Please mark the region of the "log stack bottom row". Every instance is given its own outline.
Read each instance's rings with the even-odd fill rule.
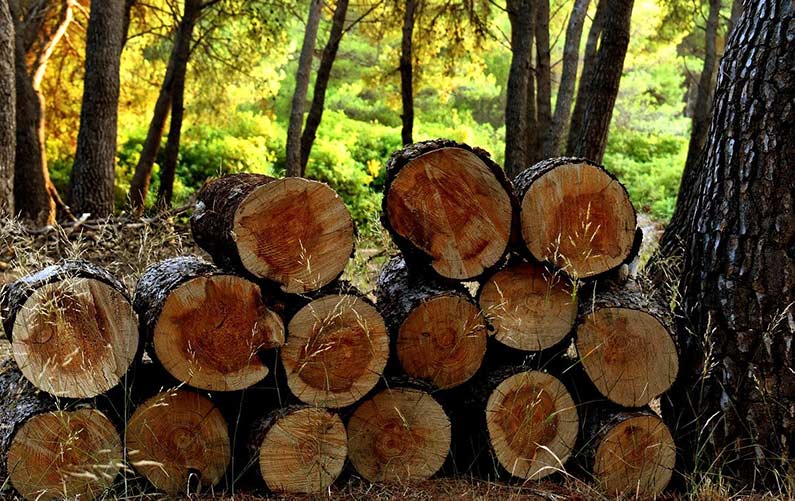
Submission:
[[[320,493],[351,473],[373,482],[415,482],[440,474],[464,474],[523,481],[574,474],[590,478],[607,493],[659,494],[670,483],[677,452],[670,429],[648,406],[671,387],[679,369],[669,315],[631,276],[640,246],[635,211],[623,186],[604,168],[585,159],[553,158],[530,167],[511,182],[485,151],[444,139],[413,144],[395,153],[388,163],[382,222],[401,252],[384,264],[372,298],[340,279],[355,246],[354,226],[345,205],[328,185],[304,179],[237,174],[210,181],[199,193],[191,223],[194,239],[215,261],[185,255],[154,264],[141,275],[133,294],[106,270],[85,261],[63,261],[3,287],[0,302],[4,329],[14,356],[0,368],[0,477],[25,499],[94,498],[126,481],[173,495],[229,487],[236,482],[283,493]]]

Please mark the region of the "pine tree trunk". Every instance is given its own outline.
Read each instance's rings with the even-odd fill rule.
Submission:
[[[337,0],[328,41],[323,50],[315,79],[315,84],[312,103],[310,107],[301,137],[301,163],[302,175],[305,172],[312,146],[319,128],[324,110],[325,97],[332,69],[343,34],[344,27],[348,6],[348,0]]]
[[[537,12],[535,27],[536,54],[537,104],[537,128],[539,136],[538,158],[542,159],[556,156],[553,150],[553,139],[554,131],[552,118],[551,97],[552,93],[550,51],[550,11],[549,0],[536,0]]]
[[[595,14],[590,27],[583,56],[583,66],[577,87],[577,96],[575,100],[575,106],[571,113],[571,117],[567,137],[564,150],[568,151],[571,143],[575,138],[579,138],[583,133],[584,107],[576,108],[576,101],[580,99],[579,95],[587,95],[591,93],[590,88],[594,73],[597,54],[605,20],[607,13],[605,12],[609,9],[607,0],[598,0]]]
[[[511,46],[512,56],[507,87],[507,96],[505,118],[506,127],[505,148],[505,171],[509,178],[513,178],[520,172],[529,165],[528,136],[529,132],[528,115],[528,90],[531,73],[530,67],[532,56],[532,0],[509,0],[507,7],[509,17],[511,24]]]
[[[795,298],[795,270],[791,248],[795,231],[792,185],[795,151],[795,109],[792,104],[795,93],[795,43],[791,35],[795,26],[795,8],[790,0],[761,0],[747,3],[728,42],[720,68],[712,120],[702,163],[705,175],[701,177],[695,201],[687,216],[693,220],[692,230],[685,240],[684,270],[680,286],[683,321],[678,338],[683,349],[682,374],[669,396],[668,415],[677,433],[686,472],[703,465],[697,460],[717,458],[724,472],[742,480],[743,487],[764,486],[775,489],[793,470],[795,372],[793,368],[793,302]]]
[[[312,63],[319,23],[322,12],[323,0],[311,0],[296,76],[296,84],[292,100],[290,118],[287,133],[286,156],[286,172],[288,176],[298,177],[303,176],[301,158],[301,133],[303,125],[304,108],[310,77]]]
[[[115,210],[115,163],[121,51],[124,39],[123,26],[125,0],[92,0],[86,42],[85,80],[77,145],[70,189],[70,202],[77,213],[89,213],[96,218],[110,216]]]
[[[414,106],[413,97],[413,62],[412,57],[413,41],[412,41],[418,6],[418,0],[406,0],[404,11],[402,31],[400,63],[399,68],[400,72],[401,84],[402,113],[401,117],[402,123],[401,136],[403,146],[408,145],[413,143]]]
[[[16,139],[16,97],[15,74],[15,33],[8,0],[0,0],[0,217],[12,217],[16,214],[14,208],[14,174]]]

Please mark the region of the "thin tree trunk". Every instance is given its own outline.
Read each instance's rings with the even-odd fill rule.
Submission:
[[[310,77],[313,55],[315,48],[318,29],[323,4],[323,0],[311,0],[301,52],[299,57],[295,89],[292,100],[291,111],[287,134],[286,155],[286,171],[288,176],[301,176],[301,134],[303,123],[304,108]]]
[[[634,0],[611,0],[605,7],[610,9],[605,12],[604,24],[600,44],[589,80],[583,82],[585,92],[579,91],[573,115],[581,117],[581,129],[579,135],[570,135],[568,139],[568,154],[572,156],[585,157],[601,163],[605,151],[609,128],[623,70],[623,66],[630,37],[630,23]]]
[[[551,91],[550,34],[549,21],[550,11],[549,0],[536,0],[537,9],[535,31],[537,65],[536,66],[537,90],[537,129],[539,133],[539,160],[556,156],[553,150],[554,132],[552,121]]]
[[[16,140],[16,98],[15,75],[15,38],[13,21],[7,0],[0,0],[0,217],[11,217],[15,215],[14,208],[14,171]]]
[[[505,169],[509,178],[513,178],[528,165],[528,94],[529,80],[531,76],[530,66],[532,55],[532,0],[509,0],[507,6],[508,15],[511,23],[511,43],[512,57],[507,86],[507,96],[505,118],[506,127],[505,146]]]
[[[550,156],[560,155],[561,145],[568,132],[568,127],[576,82],[579,60],[580,45],[585,17],[586,17],[590,0],[575,0],[568,22],[564,46],[561,79],[556,100],[555,110],[553,118],[550,151]]]
[[[125,0],[92,0],[87,34],[84,90],[76,153],[71,182],[70,200],[77,213],[90,213],[95,217],[105,217],[112,214],[115,206],[114,186],[120,61],[124,35],[123,22],[125,7]]]
[[[343,33],[349,0],[337,0],[328,41],[323,50],[316,76],[312,101],[301,138],[301,175],[304,175],[306,167],[314,140],[321,121],[324,110],[325,97],[331,72]]]
[[[527,121],[527,134],[526,139],[527,163],[521,168],[524,169],[535,163],[540,159],[539,148],[540,136],[539,134],[536,104],[536,68],[533,63],[533,45],[535,37],[536,19],[534,12],[536,0],[530,0],[531,11],[527,14],[530,15],[529,24],[529,38],[531,46],[529,56],[529,69],[527,93],[526,105]]]
[[[678,330],[683,355],[677,386],[670,392],[663,409],[677,434],[685,475],[695,468],[709,469],[708,475],[720,474],[725,479],[735,479],[744,488],[787,489],[793,466],[795,391],[793,357],[795,270],[792,253],[795,218],[792,183],[795,173],[795,109],[792,104],[795,93],[795,41],[791,36],[795,22],[795,5],[789,0],[757,0],[746,4],[729,41],[720,67],[713,112],[696,198],[687,215],[693,220],[692,232],[686,236],[684,266],[680,286],[683,321]]]
[[[401,81],[402,115],[401,114],[402,124],[401,134],[403,146],[413,143],[413,130],[414,114],[413,91],[413,67],[412,54],[413,44],[412,40],[418,4],[418,0],[406,0],[403,20],[400,65],[399,65]]]
[[[729,21],[727,27],[727,40],[737,23],[742,12],[743,4],[743,0],[733,0],[732,4],[732,8]]]

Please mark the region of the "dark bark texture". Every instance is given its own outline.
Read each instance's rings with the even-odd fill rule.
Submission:
[[[8,0],[0,0],[0,217],[10,217],[15,215],[14,206],[14,174],[16,139],[16,97],[15,74],[15,33]]]
[[[795,217],[793,183],[795,176],[795,40],[795,5],[789,0],[745,1],[743,12],[728,42],[720,68],[713,113],[698,192],[687,216],[694,221],[685,242],[684,270],[680,284],[682,321],[679,327],[679,339],[684,356],[680,378],[665,407],[671,428],[677,430],[683,463],[679,471],[691,471],[717,458],[726,478],[741,479],[743,487],[761,486],[779,489],[793,471],[795,452],[795,370],[793,366],[793,333],[795,329]]]
[[[609,127],[623,69],[624,61],[630,38],[630,23],[634,0],[612,0],[600,2],[599,9],[605,8],[603,16],[598,48],[589,71],[584,70],[572,117],[572,128],[568,137],[567,155],[582,156],[601,163],[605,151]],[[591,61],[586,59],[586,65]]]
[[[80,126],[70,188],[70,202],[75,213],[90,213],[94,217],[107,217],[113,213],[115,204],[114,182],[115,178],[115,163],[121,51],[124,39],[123,22],[125,10],[125,0],[92,0],[90,16],[87,31],[84,91],[81,111]]]
[[[406,0],[404,8],[403,19],[401,45],[401,52],[399,66],[401,85],[402,113],[401,117],[402,123],[401,134],[402,142],[403,146],[413,143],[413,130],[414,114],[413,91],[413,62],[412,58],[413,44],[413,34],[416,18],[419,0]]]
[[[512,56],[507,86],[507,96],[505,116],[506,129],[505,146],[505,171],[511,179],[529,165],[530,151],[528,151],[528,136],[529,132],[528,115],[528,89],[531,76],[531,67],[533,40],[532,35],[533,15],[532,0],[508,0],[507,9],[511,25],[511,46]]]
[[[556,155],[553,151],[553,139],[554,131],[552,121],[551,97],[552,93],[550,47],[550,9],[549,0],[536,0],[537,7],[535,29],[536,52],[537,110],[536,130],[538,131],[538,158],[548,158]]]

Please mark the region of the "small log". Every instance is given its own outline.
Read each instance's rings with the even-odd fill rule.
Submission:
[[[393,154],[388,162],[382,221],[398,246],[410,260],[430,264],[433,270],[443,277],[460,280],[477,278],[488,269],[498,264],[507,251],[517,206],[511,183],[486,151],[448,140],[439,139],[412,144]]]
[[[210,254],[216,263],[225,268],[237,269],[278,284],[284,292],[302,293],[319,289],[340,276],[353,252],[354,244],[354,227],[349,211],[336,193],[327,184],[300,178],[277,179],[258,174],[234,174],[210,181],[199,191],[191,223],[192,232],[196,243]]]
[[[586,159],[572,158],[552,158],[538,163],[521,172],[514,181],[521,206],[520,216],[522,237],[526,248],[535,260],[549,262],[576,279],[591,278],[611,271],[632,260],[636,237],[636,213],[625,187],[611,174],[601,166]]]
[[[259,470],[266,485],[272,492],[288,494],[322,494],[332,485],[342,472],[347,455],[347,434],[344,424],[338,415],[320,408],[301,406],[291,406],[274,411],[253,425],[251,438],[248,445],[251,457],[256,458],[259,465]]]
[[[156,360],[175,378],[197,388],[216,391],[228,391],[244,389],[264,379],[270,371],[258,356],[262,351],[277,347],[284,343],[284,326],[280,316],[265,305],[260,289],[256,284],[236,275],[223,271],[195,256],[184,256],[165,260],[148,268],[140,278],[134,296],[134,306],[139,315],[148,353]]]
[[[411,272],[403,258],[397,255],[385,265],[377,282],[376,296],[379,309],[383,315],[393,341],[394,351],[404,372],[412,377],[427,380],[439,389],[448,389],[460,385],[472,377],[480,367],[486,350],[488,330],[482,313],[467,291],[461,285],[447,285],[430,276]]]
[[[287,343],[281,348],[281,359],[286,375],[289,388],[296,397],[307,404],[328,407],[342,407],[355,403],[371,390],[377,383],[386,365],[389,355],[389,339],[383,319],[374,306],[356,291],[352,290],[347,293],[322,296],[310,302],[296,313],[289,322]]]
[[[567,277],[548,271],[544,266],[531,262],[513,261],[509,265],[486,279],[478,294],[478,302],[488,321],[494,328],[493,336],[496,340],[509,347],[526,351],[538,351],[550,348],[561,342],[573,329],[577,314],[577,302],[574,289]]]
[[[78,398],[92,398],[118,385],[125,377],[140,353],[137,319],[125,286],[104,269],[85,261],[73,260],[54,265],[5,286],[0,293],[0,305],[6,337],[11,341],[13,357],[25,376],[38,388],[59,397]]]
[[[580,301],[580,319],[577,327],[575,344],[583,367],[601,394],[610,400],[624,407],[642,407],[669,389],[675,380],[678,372],[678,356],[670,325],[670,314],[631,283],[624,287],[619,287],[584,295]]]
[[[126,435],[129,463],[156,488],[171,495],[189,492],[196,484],[205,487],[214,486],[221,481],[231,460],[230,438],[227,423],[221,413],[208,398],[194,392],[176,389],[159,393],[146,401],[136,409],[127,425]]]
[[[102,412],[85,404],[73,404],[66,408],[59,406],[54,398],[37,390],[11,361],[6,361],[0,368],[0,391],[4,396],[0,410],[0,478],[6,479],[21,496],[28,500],[73,499],[93,499],[112,486],[121,469],[123,456],[121,439],[117,430]]]
[[[349,457],[356,471],[363,477],[372,482],[415,482],[427,479],[439,471],[448,456],[451,442],[451,430],[450,421],[441,405],[428,393],[417,389],[392,387],[384,390],[362,403],[351,416],[347,429]]]

